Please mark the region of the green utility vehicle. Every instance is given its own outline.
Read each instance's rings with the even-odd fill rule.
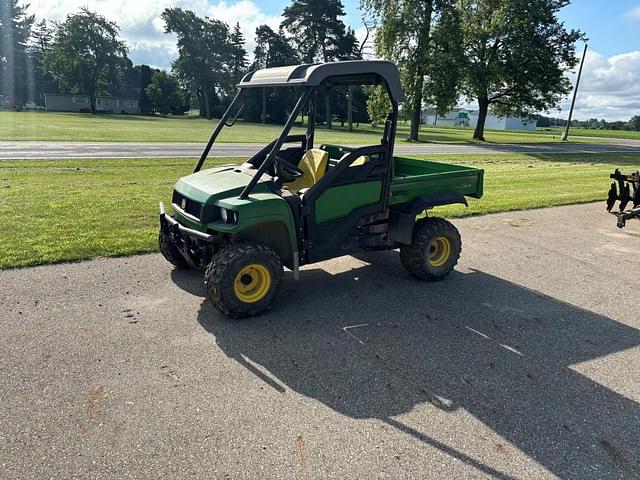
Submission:
[[[481,198],[483,190],[483,170],[393,156],[399,102],[403,100],[398,71],[393,63],[382,61],[347,61],[343,62],[270,68],[247,74],[240,83],[237,94],[214,131],[192,174],[177,180],[172,198],[173,216],[167,214],[161,202],[159,243],[161,252],[175,267],[204,269],[208,295],[216,308],[232,318],[260,314],[271,307],[283,277],[283,265],[292,270],[297,281],[300,266],[360,251],[399,249],[401,262],[411,275],[422,280],[440,280],[456,266],[461,250],[461,241],[457,229],[445,219],[419,215],[434,207],[449,204],[467,204],[465,197]],[[252,89],[278,87],[299,91],[299,97],[279,136],[242,165],[231,165],[202,170],[203,165],[222,128],[233,126],[242,109],[244,95]],[[328,95],[331,88],[343,88],[350,85],[382,85],[388,94],[391,106],[380,144],[360,147],[314,144],[318,96]],[[304,135],[289,135],[301,113],[307,113],[308,127]]]

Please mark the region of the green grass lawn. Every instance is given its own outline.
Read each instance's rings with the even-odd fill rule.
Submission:
[[[580,128],[570,128],[570,138],[574,136],[583,137],[611,138],[624,139],[640,140],[640,131],[609,130],[586,129]],[[548,135],[561,135],[565,128],[558,129],[550,128],[541,128],[537,130],[537,134]]]
[[[169,202],[173,183],[191,170],[194,161],[182,159],[140,159],[76,160],[48,161],[0,161],[0,268],[5,268],[83,259],[99,256],[112,256],[155,251],[158,225],[158,200]],[[640,154],[545,155],[459,155],[429,156],[429,159],[485,168],[485,196],[480,200],[472,200],[470,208],[448,207],[439,211],[450,217],[603,200],[609,185],[608,175],[616,166],[629,170],[640,168]],[[216,159],[207,165],[229,163],[233,159]]]
[[[141,142],[206,142],[217,121],[209,121],[195,117],[179,117],[171,118],[125,115],[99,115],[67,113],[21,112],[0,111],[0,140],[26,141]],[[267,143],[275,139],[281,130],[280,126],[238,122],[233,128],[225,128],[217,141],[233,143]],[[356,131],[350,133],[338,124],[333,130],[317,129],[317,142],[345,144],[369,144],[378,143],[383,129],[361,124]],[[422,142],[465,144],[474,143],[471,129],[430,127],[422,126],[420,138]],[[485,136],[489,143],[536,143],[560,141],[552,136],[533,132],[524,133],[520,132],[488,131]],[[401,123],[398,128],[398,140],[406,141],[409,125]],[[599,140],[575,139],[580,142],[597,142]],[[294,133],[302,133],[303,129],[294,129]]]

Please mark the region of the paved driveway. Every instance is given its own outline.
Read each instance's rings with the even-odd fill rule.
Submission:
[[[342,258],[305,268],[297,284],[288,273],[276,306],[270,315],[246,321],[224,321],[204,297],[200,273],[172,271],[158,254],[0,272],[0,478],[477,478],[638,478],[640,471],[640,324],[638,296],[640,221],[621,232],[600,203],[457,220],[465,246],[458,270],[445,281],[430,285],[409,279],[394,252]]]
[[[14,142],[0,141],[0,160],[17,159],[96,158],[134,158],[199,157],[205,144],[195,143],[112,143],[104,142],[86,143],[64,142]],[[396,153],[403,154],[487,154],[520,153],[542,154],[549,153],[640,153],[640,141],[628,140],[609,140],[613,143],[598,144],[558,143],[495,145],[491,144],[481,145],[413,144],[396,144]],[[216,144],[209,155],[216,157],[249,157],[265,145],[259,144],[227,144]]]

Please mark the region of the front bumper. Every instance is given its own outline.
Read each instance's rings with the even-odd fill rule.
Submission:
[[[175,236],[183,236],[208,242],[214,242],[214,236],[209,234],[185,227],[172,217],[166,214],[163,202],[159,202],[160,214],[160,226],[162,230]]]

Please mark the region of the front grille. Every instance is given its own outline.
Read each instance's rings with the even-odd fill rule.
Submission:
[[[185,212],[199,220],[202,213],[202,204],[187,198],[174,190],[173,196],[172,203],[176,205]],[[183,203],[185,204],[183,208]]]

